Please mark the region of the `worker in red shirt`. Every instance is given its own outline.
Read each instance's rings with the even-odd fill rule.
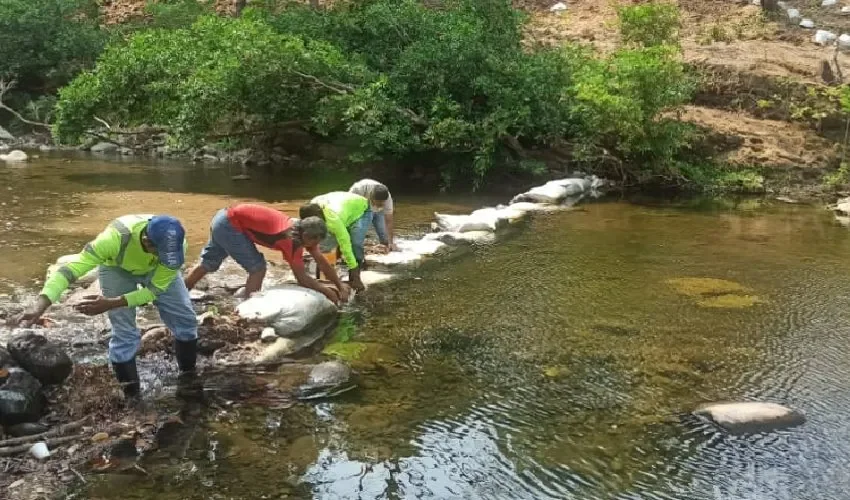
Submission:
[[[327,227],[320,217],[292,218],[277,210],[266,206],[254,204],[238,204],[221,210],[211,220],[210,238],[201,254],[201,262],[192,269],[186,279],[186,287],[191,290],[206,274],[217,271],[224,259],[230,256],[249,273],[245,286],[246,296],[261,289],[266,271],[266,260],[255,245],[279,250],[291,268],[299,285],[321,292],[334,303],[347,302],[350,292],[349,287],[341,281],[333,268],[326,260],[319,249],[319,242],[327,235]],[[311,254],[324,275],[337,286],[338,291],[319,282],[306,272],[303,257],[303,248]]]

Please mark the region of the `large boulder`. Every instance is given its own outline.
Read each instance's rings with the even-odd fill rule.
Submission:
[[[730,433],[739,434],[766,432],[778,430],[803,424],[805,420],[804,414],[798,410],[792,409],[775,403],[759,402],[727,402],[703,405],[694,412],[698,415],[707,418]]]
[[[37,379],[20,367],[4,368],[0,376],[0,423],[4,426],[10,426],[26,422],[33,422],[38,420],[42,415],[46,402],[45,398],[42,392],[42,385]]]
[[[104,154],[117,153],[120,147],[116,144],[108,142],[99,142],[91,147],[90,150],[93,153]]]
[[[299,335],[322,325],[334,317],[337,312],[336,306],[322,294],[316,291],[295,285],[280,285],[255,294],[250,298],[237,306],[237,312],[241,318],[254,321],[273,328],[278,336],[285,337],[291,337]]]
[[[20,162],[24,162],[28,160],[28,155],[24,152],[20,150],[14,150],[7,154],[0,155],[0,161],[10,162],[11,163]]]
[[[0,347],[0,369],[17,366],[17,364],[7,349]]]
[[[73,364],[70,358],[62,347],[41,335],[30,332],[15,335],[9,342],[7,348],[13,359],[23,368],[44,384],[49,385],[62,383],[72,372]]]

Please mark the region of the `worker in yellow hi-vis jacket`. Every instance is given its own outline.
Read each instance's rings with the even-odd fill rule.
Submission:
[[[109,358],[126,397],[133,398],[139,394],[140,386],[135,357],[140,344],[140,332],[136,325],[136,307],[150,303],[155,304],[163,321],[175,337],[175,352],[180,372],[194,372],[197,349],[197,321],[188,291],[180,273],[187,249],[184,229],[178,219],[165,215],[126,215],[115,220],[80,252],[74,260],[62,266],[48,278],[35,304],[17,320],[21,326],[29,326],[41,317],[50,305],[57,301],[70,284],[97,266],[102,296],[89,297],[76,306],[77,310],[88,315],[107,313],[113,331],[109,346]]]

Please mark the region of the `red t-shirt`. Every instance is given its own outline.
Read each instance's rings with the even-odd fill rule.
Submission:
[[[292,227],[292,219],[279,211],[262,205],[250,204],[238,204],[227,209],[227,216],[232,226],[243,233],[256,244],[281,251],[282,255],[292,268],[296,265],[303,266],[303,249],[300,245],[294,247],[292,239],[286,235],[279,234]]]

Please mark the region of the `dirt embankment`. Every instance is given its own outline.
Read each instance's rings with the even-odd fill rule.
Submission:
[[[842,160],[848,117],[840,108],[839,89],[843,72],[850,79],[850,53],[837,53],[832,46],[822,47],[812,42],[815,30],[802,28],[787,18],[782,10],[776,16],[765,15],[760,8],[744,0],[678,0],[682,15],[681,40],[684,57],[698,85],[694,101],[681,114],[681,119],[697,124],[706,130],[707,145],[717,158],[734,166],[760,169],[777,190],[798,194],[831,195],[832,189],[824,185],[823,176],[838,169]],[[516,4],[532,13],[527,35],[531,41],[555,46],[566,41],[588,43],[602,51],[614,50],[619,42],[616,21],[616,5],[639,3],[635,0],[612,2],[577,0],[569,1],[567,11],[559,15],[548,11],[554,2],[543,0],[516,0]],[[837,34],[850,33],[850,16],[841,15],[842,2],[830,7],[821,7],[820,2],[788,1],[820,28]]]

